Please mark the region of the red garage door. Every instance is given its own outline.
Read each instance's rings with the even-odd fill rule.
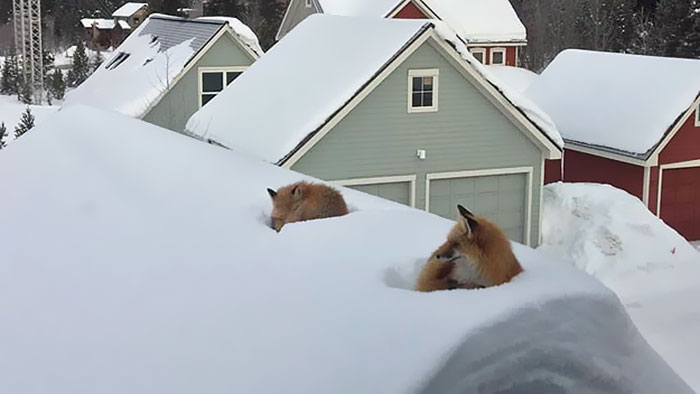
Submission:
[[[661,218],[668,224],[675,229],[688,240],[700,240],[700,168],[688,168],[684,169],[672,169],[663,171],[662,180]]]

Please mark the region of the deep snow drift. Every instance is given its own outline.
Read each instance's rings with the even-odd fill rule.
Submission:
[[[575,265],[597,277],[618,294],[640,330],[653,346],[696,391],[700,391],[700,377],[697,373],[700,362],[700,314],[698,304],[700,300],[700,254],[677,233],[646,209],[640,200],[626,192],[607,185],[589,184],[559,184],[545,186],[543,213],[543,238],[545,242],[539,249],[563,259],[572,259]]]
[[[16,96],[0,95],[0,122],[4,122],[7,129],[7,135],[4,142],[9,143],[14,140],[14,129],[20,121],[22,114],[26,109],[27,105],[17,100]],[[32,114],[35,118],[35,124],[40,124],[48,114],[52,114],[58,110],[58,106],[51,106],[29,105]]]
[[[346,217],[288,225],[278,235],[264,223],[271,206],[265,189],[303,179],[300,175],[119,115],[79,106],[66,108],[0,153],[0,175],[4,187],[0,197],[0,237],[3,241],[0,272],[0,393],[275,393],[534,392],[690,392],[641,337],[614,296],[590,276],[520,245],[515,251],[527,271],[505,286],[479,291],[459,291],[424,294],[408,291],[417,267],[441,241],[452,224],[447,220],[345,189],[344,194],[355,211]]]

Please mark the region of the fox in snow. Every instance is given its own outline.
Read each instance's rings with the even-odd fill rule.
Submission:
[[[326,185],[303,182],[299,182],[281,188],[276,191],[270,188],[266,189],[272,200],[273,208],[271,215],[271,222],[272,228],[279,232],[285,224],[309,220],[341,216],[348,214],[348,208],[341,193],[333,188]]]
[[[446,242],[437,249],[423,267],[416,282],[415,290],[423,292],[428,292],[440,290],[481,288],[495,286],[506,283],[523,271],[521,266],[513,253],[511,245],[503,232],[494,224],[483,218],[474,215],[462,206],[458,205],[459,216],[456,224],[449,233]]]

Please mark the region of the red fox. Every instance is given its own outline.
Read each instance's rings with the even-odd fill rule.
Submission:
[[[523,270],[513,253],[511,245],[503,232],[494,224],[483,218],[475,216],[462,206],[458,205],[459,216],[456,224],[447,236],[447,241],[437,249],[423,267],[416,282],[415,290],[423,292],[461,288],[466,289],[479,288],[495,286],[508,282]]]
[[[267,189],[273,203],[271,218],[272,228],[279,232],[285,224],[309,220],[348,215],[348,209],[341,193],[329,186],[304,182],[299,182],[294,184],[283,187],[276,191],[272,189]]]

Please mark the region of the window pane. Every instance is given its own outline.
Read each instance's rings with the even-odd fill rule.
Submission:
[[[499,51],[493,53],[493,64],[504,64],[504,53]]]
[[[423,80],[423,91],[432,91],[433,89],[433,77],[424,77]]]
[[[484,61],[483,56],[483,52],[474,52],[473,55],[477,60],[483,64]]]
[[[422,90],[422,77],[413,77],[413,84],[412,82],[413,88],[413,92],[418,92]]]
[[[220,92],[223,88],[223,72],[206,72],[202,74],[202,92]]]
[[[227,72],[226,77],[227,78],[226,82],[227,86],[239,76],[243,73],[239,72]]]
[[[412,96],[412,107],[417,108],[415,107],[420,107],[422,106],[421,93],[413,93]]]
[[[213,99],[216,95],[214,94],[203,94],[202,97],[202,106],[206,105],[207,103]]]
[[[423,106],[425,107],[429,107],[433,106],[433,93],[431,92],[427,92],[423,94]]]

